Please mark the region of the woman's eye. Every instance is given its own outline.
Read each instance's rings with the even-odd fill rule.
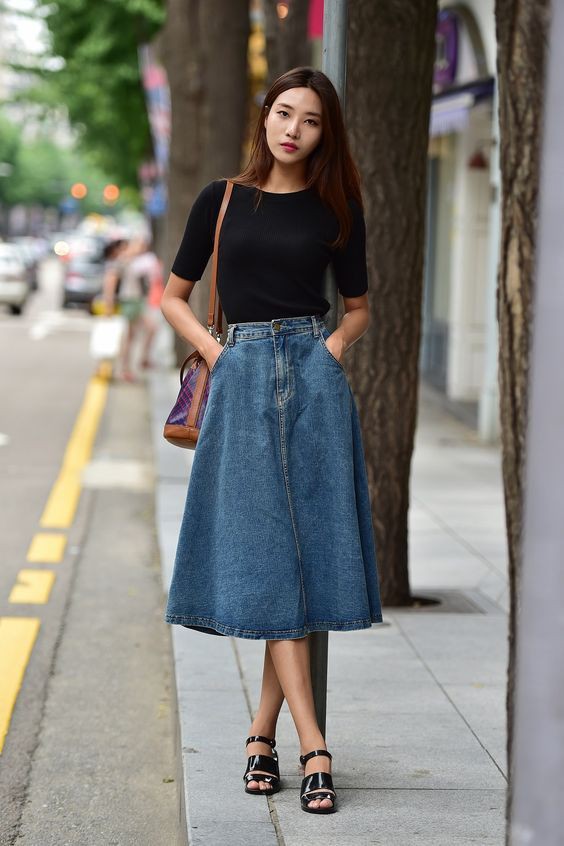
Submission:
[[[277,113],[281,115],[288,115],[288,112],[284,110],[279,110]],[[318,125],[316,121],[312,119],[307,119],[308,121],[312,123],[313,126],[317,126]]]

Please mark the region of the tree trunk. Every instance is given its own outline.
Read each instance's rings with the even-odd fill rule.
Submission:
[[[549,0],[538,0],[533,4],[512,0],[496,0],[496,23],[498,46],[499,111],[501,140],[502,204],[501,244],[498,280],[497,314],[499,325],[499,376],[502,437],[502,461],[509,556],[510,613],[509,618],[509,656],[507,702],[508,731],[507,744],[509,781],[508,812],[511,804],[512,768],[513,708],[517,626],[520,592],[520,571],[523,481],[527,419],[529,359],[529,337],[532,315],[537,208],[543,106],[544,74]]]
[[[204,133],[200,176],[203,184],[214,179],[232,175],[240,170],[242,147],[246,131],[247,106],[249,94],[247,55],[250,31],[249,0],[206,0],[201,5],[201,31],[203,43],[204,113],[203,117]]]
[[[384,3],[358,0],[350,6],[347,73],[346,112],[353,154],[361,172],[366,211],[370,304],[373,323],[367,333],[347,353],[348,370],[361,416],[383,601],[386,606],[411,604],[408,571],[408,516],[410,470],[417,416],[423,272],[428,134],[435,49],[436,0],[397,0]]]
[[[167,71],[171,100],[171,129],[168,192],[167,247],[164,258],[165,268],[169,268],[180,243],[189,210],[198,189],[203,134],[202,121],[203,104],[202,49],[200,30],[199,0],[167,0],[167,18],[162,37],[163,48],[162,57]]]
[[[166,278],[182,238],[188,214],[196,196],[207,182],[239,171],[246,116],[247,76],[247,50],[249,31],[248,0],[172,0],[168,0],[167,20],[163,36],[165,47],[163,51],[170,87],[172,112],[169,183],[169,208],[167,218],[167,247],[164,261]],[[202,323],[207,324],[211,259],[206,274],[196,286],[190,299],[190,305]],[[186,345],[180,340],[177,345],[177,359],[187,354]]]
[[[278,3],[273,0],[264,0],[264,7],[266,54],[268,67],[267,89],[274,80],[287,71],[295,67],[310,65],[311,57],[311,52],[308,40],[308,24],[309,2],[305,0],[294,0],[289,4],[288,13],[285,18],[279,18],[277,11]]]

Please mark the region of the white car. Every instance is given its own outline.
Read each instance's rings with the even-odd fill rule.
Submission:
[[[0,303],[8,306],[13,314],[20,314],[29,295],[30,289],[28,276],[25,265],[22,259],[20,248],[16,245],[8,242],[0,242]]]

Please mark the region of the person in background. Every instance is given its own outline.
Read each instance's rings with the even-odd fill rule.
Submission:
[[[150,249],[150,242],[145,238],[140,238],[131,242],[125,251],[119,255],[120,273],[115,273],[113,283],[110,278],[105,291],[106,313],[113,313],[116,300],[119,304],[119,312],[127,320],[128,326],[121,352],[118,368],[122,379],[133,382],[136,378],[131,366],[132,347],[139,334],[143,334],[141,368],[151,367],[150,352],[154,336],[158,327],[147,301],[151,293],[162,281],[162,270],[156,255]],[[118,275],[120,280],[118,291],[117,286]]]
[[[103,268],[102,296],[96,296],[91,303],[91,313],[95,315],[113,315],[115,311],[113,303],[114,297],[120,285],[123,266],[122,257],[129,243],[123,238],[114,237],[105,244],[102,254]],[[112,372],[112,363],[116,353],[109,350],[114,348],[117,339],[110,344],[107,340],[107,335],[97,321],[94,324],[91,351],[98,362],[97,374],[103,378],[110,379]],[[100,355],[100,348],[104,349],[104,353]],[[108,305],[110,298],[112,305]],[[102,342],[100,338],[106,338]],[[111,331],[109,336],[113,337]]]
[[[104,299],[107,305],[110,298],[112,302],[112,308],[110,313],[113,313],[114,308],[113,304],[114,298],[119,288],[123,266],[123,261],[122,257],[128,246],[128,242],[125,239],[119,238],[111,241],[106,245],[103,251],[104,268],[103,291]],[[105,312],[108,313],[107,307]]]

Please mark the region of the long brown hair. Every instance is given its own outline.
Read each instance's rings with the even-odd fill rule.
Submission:
[[[323,201],[334,211],[339,223],[339,236],[330,246],[338,249],[347,242],[352,226],[352,216],[348,200],[354,198],[363,207],[360,183],[360,175],[351,155],[340,103],[336,90],[328,76],[319,70],[307,66],[290,69],[275,80],[266,94],[255,129],[251,147],[249,162],[243,171],[235,177],[228,177],[236,184],[259,187],[265,183],[275,160],[267,143],[264,119],[278,96],[288,89],[298,87],[309,87],[317,93],[322,103],[322,131],[320,141],[308,158],[306,174],[307,178],[306,189],[313,186]],[[255,209],[260,201],[261,193],[257,190]]]

